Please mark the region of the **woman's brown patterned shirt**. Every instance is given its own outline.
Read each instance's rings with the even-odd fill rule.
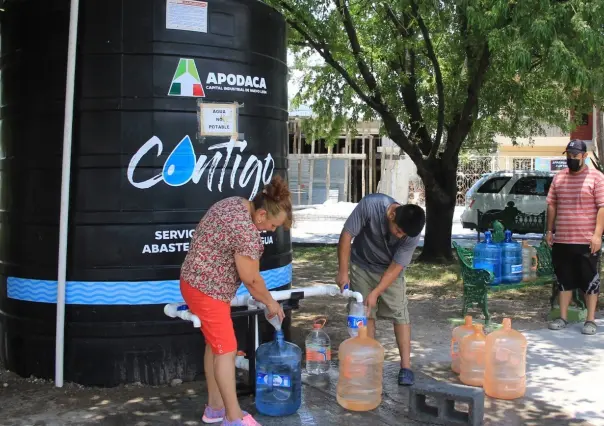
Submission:
[[[264,248],[259,231],[253,223],[250,213],[244,204],[245,200],[240,197],[231,197],[222,200],[213,205],[201,220],[197,227],[191,242],[189,250],[181,269],[181,279],[210,297],[229,303],[233,299],[240,284],[240,278],[235,265],[235,254],[251,257],[256,260],[262,256]]]

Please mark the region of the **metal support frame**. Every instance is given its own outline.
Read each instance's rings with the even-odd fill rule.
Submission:
[[[239,396],[255,395],[256,391],[256,351],[260,343],[259,315],[264,315],[264,311],[260,309],[248,309],[246,310],[236,311],[231,313],[232,319],[247,317],[248,325],[248,338],[246,348],[246,357],[249,361],[248,382],[245,386],[238,388],[237,392]],[[284,310],[286,313],[299,308],[299,301],[304,298],[304,294],[301,290],[300,292],[292,292],[290,299],[281,302]]]

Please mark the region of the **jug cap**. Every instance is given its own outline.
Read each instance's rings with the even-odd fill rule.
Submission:
[[[511,318],[504,318],[502,322],[502,325],[504,329],[511,329]]]
[[[366,326],[359,326],[358,329],[358,337],[361,338],[367,338],[368,334],[368,331]]]
[[[469,326],[473,325],[472,324],[472,316],[470,315],[466,315],[464,319],[464,325]]]
[[[477,324],[473,324],[473,328],[476,333],[478,333],[482,334],[483,330],[483,325],[478,323]]]

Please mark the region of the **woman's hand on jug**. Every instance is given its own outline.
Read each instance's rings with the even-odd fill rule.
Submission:
[[[268,315],[269,319],[271,319],[275,316],[278,316],[280,321],[282,322],[285,316],[283,309],[280,303],[274,300],[267,305]]]

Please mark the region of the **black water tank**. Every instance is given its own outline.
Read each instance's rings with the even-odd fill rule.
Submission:
[[[202,338],[190,323],[163,316],[163,304],[182,300],[177,282],[192,230],[212,203],[231,195],[250,197],[275,174],[287,174],[287,80],[285,23],[282,16],[262,2],[246,0],[215,0],[208,3],[195,0],[88,0],[80,2],[69,233],[66,322],[65,380],[88,385],[111,386],[126,382],[164,383],[177,376],[189,381],[203,373]],[[0,237],[1,245],[0,322],[2,341],[1,354],[6,367],[24,376],[53,377],[61,159],[69,0],[6,1],[1,17],[1,75],[2,79]],[[260,267],[269,287],[282,289],[291,286],[291,245],[288,231],[264,235],[265,253]],[[238,130],[234,136],[199,136],[198,102],[240,104]],[[236,322],[239,339],[245,339],[244,319]]]

